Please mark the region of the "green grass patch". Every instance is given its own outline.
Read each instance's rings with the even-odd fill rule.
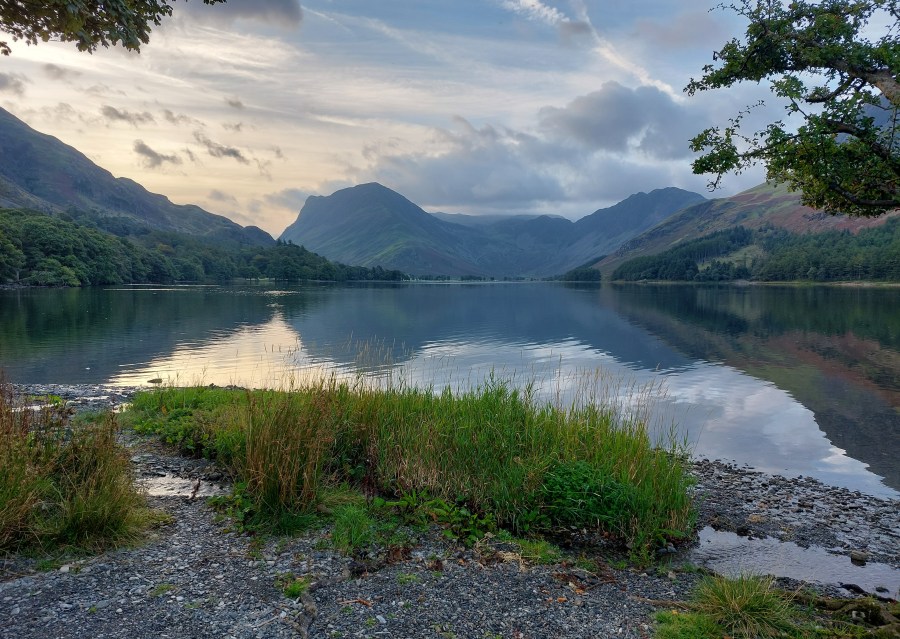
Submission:
[[[701,580],[694,594],[693,609],[734,636],[739,637],[777,637],[791,628],[792,606],[784,594],[773,586],[773,578],[767,577],[743,575],[735,578],[708,577]]]
[[[150,590],[149,594],[147,595],[153,598],[162,596],[168,593],[173,591],[176,587],[173,583],[160,583]]]
[[[874,639],[900,636],[900,623],[885,606],[871,599],[832,599],[799,592],[788,593],[775,587],[771,577],[743,576],[733,578],[718,576],[705,577],[696,588],[691,601],[657,613],[655,639],[720,639],[727,636],[736,639],[760,639],[777,637],[787,639]]]
[[[573,526],[593,528],[629,544],[635,559],[649,562],[657,545],[686,536],[694,523],[685,451],[673,442],[660,447],[649,435],[646,420],[598,400],[563,407],[536,401],[530,389],[518,390],[493,378],[476,389],[456,393],[404,387],[379,388],[330,380],[286,392],[229,390],[214,388],[166,388],[139,394],[124,418],[139,431],[155,433],[191,453],[217,458],[232,471],[243,491],[233,509],[244,519],[289,520],[318,511],[337,485],[345,484],[381,499],[379,503],[411,523],[443,525],[451,534],[474,544],[485,532],[507,529],[521,535]],[[330,508],[349,534],[341,543],[356,548],[366,509]]]
[[[132,540],[153,518],[135,485],[128,454],[116,441],[118,427],[113,414],[95,415],[92,420],[71,420],[65,405],[55,401],[37,410],[21,407],[10,390],[0,381],[0,529],[0,551],[47,551],[55,549],[91,550]]]
[[[296,577],[290,573],[279,575],[276,579],[276,587],[281,590],[285,597],[292,599],[297,599],[305,593],[309,589],[310,581],[308,577]]]
[[[335,548],[348,555],[355,554],[362,551],[372,543],[376,534],[376,522],[369,514],[365,507],[355,504],[345,504],[334,511],[334,525],[332,533],[332,541]]]

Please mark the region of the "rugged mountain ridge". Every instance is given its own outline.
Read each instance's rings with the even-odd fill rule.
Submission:
[[[340,190],[329,196],[311,196],[295,220],[281,235],[282,240],[294,242],[334,260],[368,266],[380,265],[418,275],[471,275],[501,277],[535,276],[540,277],[560,274],[608,252],[685,206],[704,200],[701,195],[673,188],[637,194],[611,207],[599,210],[575,222],[556,216],[528,216],[522,215],[475,220],[474,216],[432,215],[394,191],[375,182]]]
[[[141,185],[127,178],[118,178],[94,163],[79,151],[54,137],[36,131],[7,111],[0,108],[0,206],[29,208],[53,214],[75,211],[87,214],[96,222],[118,218],[126,220],[129,226],[184,233],[227,244],[267,246],[276,243],[269,234],[255,226],[243,227],[223,216],[210,213],[197,206],[174,204],[165,196],[149,192]]]
[[[842,230],[855,233],[862,229],[881,225],[898,213],[892,213],[876,218],[863,218],[829,214],[801,205],[799,194],[792,192],[784,185],[763,184],[730,197],[709,200],[684,208],[643,233],[624,242],[618,249],[595,264],[606,279],[620,265],[633,258],[659,253],[686,241],[738,226],[754,229],[770,226],[782,228],[793,233],[818,233],[831,230]]]

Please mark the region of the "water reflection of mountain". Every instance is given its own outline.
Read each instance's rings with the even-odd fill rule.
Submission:
[[[315,358],[332,359],[346,365],[354,365],[360,344],[378,346],[395,364],[407,361],[430,345],[462,343],[495,343],[526,348],[532,345],[549,345],[575,341],[602,352],[611,353],[624,364],[643,369],[681,369],[691,364],[691,360],[606,307],[597,303],[598,287],[575,288],[558,285],[524,284],[489,284],[455,285],[424,284],[399,286],[379,286],[321,289],[313,293],[322,301],[314,315],[293,309],[293,295],[282,300],[284,316],[300,335],[306,351]]]
[[[867,463],[872,471],[884,477],[887,485],[900,490],[900,296],[895,291],[777,288],[648,287],[605,288],[602,302],[632,322],[645,328],[687,356],[719,361],[769,381],[790,394],[815,414],[816,422],[833,444],[847,451],[850,456]]]
[[[120,373],[120,365],[143,362],[171,354],[178,345],[193,344],[232,332],[243,326],[261,324],[271,320],[274,310],[266,297],[218,288],[184,287],[159,289],[139,288],[127,290],[81,289],[29,289],[0,292],[0,364],[13,382],[101,383]]]

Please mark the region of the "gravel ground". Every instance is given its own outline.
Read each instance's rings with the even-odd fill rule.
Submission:
[[[317,637],[613,637],[634,638],[651,637],[652,600],[686,599],[698,577],[694,572],[678,570],[680,552],[664,568],[645,571],[613,568],[598,555],[594,571],[567,564],[534,567],[521,560],[514,548],[490,539],[470,550],[444,538],[438,530],[409,533],[413,543],[384,562],[350,559],[329,548],[327,529],[294,538],[261,540],[227,531],[200,495],[221,489],[222,474],[210,462],[181,458],[154,442],[130,436],[136,474],[153,485],[161,478],[181,478],[188,489],[179,494],[150,495],[151,505],[171,515],[170,521],[156,529],[146,543],[38,571],[35,560],[13,556],[0,560],[0,637],[12,639],[67,637]],[[791,480],[756,473],[717,462],[697,461],[699,523],[747,536],[766,536],[830,548],[839,553],[866,552],[869,559],[900,568],[900,504],[826,486],[809,479]],[[81,407],[108,408],[127,402],[134,389],[49,386],[19,388],[24,393],[60,395]],[[306,578],[311,587],[299,599],[287,599],[277,584],[288,575]],[[818,589],[848,595],[836,588]]]

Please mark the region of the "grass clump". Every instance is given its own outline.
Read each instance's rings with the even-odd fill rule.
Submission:
[[[348,555],[363,551],[373,540],[375,536],[376,522],[372,519],[364,506],[356,504],[346,504],[334,510],[334,526],[332,534],[332,541],[335,548]]]
[[[253,512],[270,519],[294,518],[314,512],[331,486],[347,482],[370,496],[377,496],[405,518],[442,524],[456,536],[473,543],[485,533],[505,527],[519,535],[573,526],[597,529],[628,544],[636,560],[649,561],[657,545],[687,534],[693,522],[685,454],[674,445],[658,448],[648,434],[647,419],[596,400],[565,407],[536,401],[531,389],[519,390],[492,378],[477,388],[460,392],[342,382],[332,379],[288,392],[169,388],[137,395],[128,418],[139,430],[156,433],[191,452],[217,458],[227,465],[245,488]],[[351,519],[360,514],[351,507],[340,516]]]
[[[290,573],[279,575],[276,579],[276,586],[281,590],[285,597],[292,599],[297,599],[303,595],[309,588],[311,583],[308,577],[296,577]]]
[[[792,627],[792,608],[791,603],[782,592],[775,588],[771,577],[742,575],[734,578],[716,576],[703,578],[698,585],[694,595],[693,609],[722,628],[735,637],[759,638],[779,636]]]
[[[821,639],[862,639],[899,636],[900,622],[886,611],[885,607],[869,599],[838,599],[822,598],[800,592],[788,593],[776,588],[771,577],[741,575],[737,577],[709,576],[700,581],[690,602],[676,605],[681,609],[669,609],[656,614],[656,639],[720,639],[727,636],[736,639],[760,639],[778,637],[789,639],[807,639],[813,637]],[[852,614],[849,621],[844,614],[848,611],[867,611],[866,615]]]
[[[52,403],[36,410],[18,404],[9,386],[0,382],[0,526],[0,551],[69,547],[90,550],[132,539],[150,520],[143,498],[136,489],[127,452],[115,441],[118,427],[113,414],[97,416],[96,421],[74,420],[62,403]]]

